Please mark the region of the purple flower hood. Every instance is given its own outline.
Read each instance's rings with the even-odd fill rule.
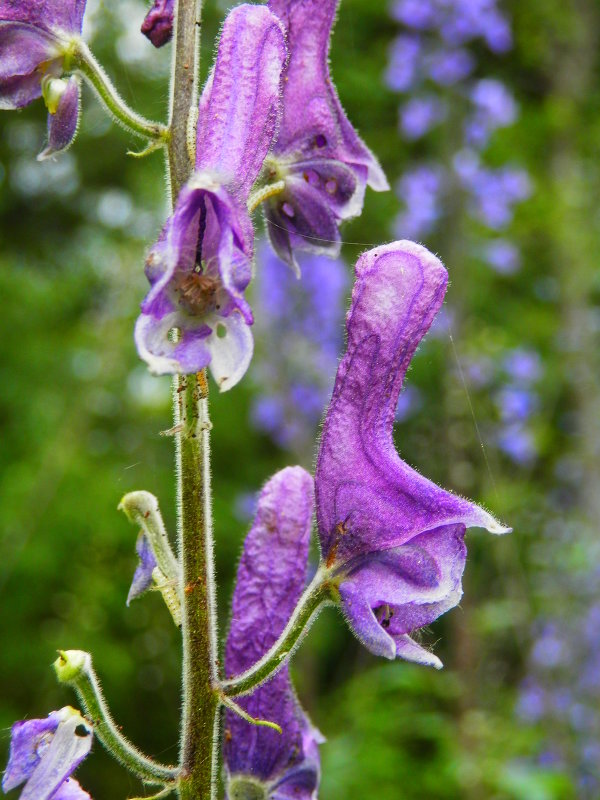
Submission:
[[[284,36],[278,19],[264,6],[240,5],[231,12],[223,25],[216,63],[201,97],[198,123],[196,171],[177,199],[177,204],[147,262],[146,273],[151,285],[136,326],[137,351],[155,373],[192,373],[209,366],[221,390],[232,388],[245,373],[253,353],[252,313],[243,295],[252,275],[253,230],[246,206],[248,196],[270,147],[278,123],[280,77],[286,54]]]
[[[396,405],[407,368],[416,349],[443,302],[448,276],[440,261],[418,244],[401,241],[366,252],[356,264],[356,281],[347,322],[347,351],[339,366],[331,403],[325,420],[316,471],[317,519],[323,559],[338,581],[343,610],[353,631],[373,653],[391,658],[400,657],[440,667],[442,662],[410,638],[409,633],[426,625],[457,604],[462,594],[461,580],[466,554],[463,540],[466,526],[484,527],[495,534],[508,531],[480,507],[433,484],[401,460],[393,444],[392,432]]]
[[[289,58],[283,80],[283,115],[271,159],[266,162],[266,175],[269,181],[284,179],[285,190],[265,204],[265,213],[270,240],[278,255],[287,263],[296,267],[293,250],[304,250],[336,256],[340,248],[339,222],[361,213],[366,184],[378,191],[388,190],[389,186],[380,165],[350,123],[342,107],[329,73],[328,57],[330,38],[339,0],[269,0],[269,9],[281,19],[286,30]]]
[[[314,505],[312,477],[299,466],[278,472],[262,490],[255,519],[246,540],[238,572],[232,607],[232,620],[226,646],[225,670],[228,677],[242,673],[264,655],[282,632],[305,586],[309,543]],[[224,755],[227,774],[227,795],[230,800],[246,797],[254,784],[258,784],[252,797],[265,795],[268,800],[313,800],[316,796],[320,771],[317,745],[323,740],[303,712],[294,693],[287,665],[250,695],[238,701],[250,715],[279,723],[283,734],[270,729],[252,726],[230,710],[225,713]]]

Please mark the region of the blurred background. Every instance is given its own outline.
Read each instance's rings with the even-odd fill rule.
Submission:
[[[343,227],[343,260],[304,259],[300,284],[260,245],[253,297],[258,349],[247,379],[227,395],[212,395],[214,492],[221,631],[225,626],[235,567],[258,489],[273,472],[291,462],[312,469],[319,425],[343,344],[342,324],[352,283],[352,265],[362,249],[395,238],[416,238],[441,255],[452,278],[443,312],[414,360],[397,412],[396,441],[402,457],[436,482],[484,503],[515,531],[502,539],[471,530],[463,602],[422,635],[446,664],[443,672],[375,659],[359,647],[331,608],[324,612],[293,663],[299,695],[324,735],[322,800],[349,798],[505,800],[591,800],[600,796],[600,567],[597,522],[600,511],[600,5],[594,0],[396,0],[343,0],[333,43],[332,72],[350,118],[382,162],[394,189],[386,194],[367,193],[364,215]],[[114,715],[130,737],[148,752],[170,763],[178,758],[179,637],[157,595],[124,606],[135,561],[135,530],[115,508],[124,492],[144,488],[158,495],[171,532],[174,528],[173,441],[158,434],[171,425],[169,378],[151,378],[136,356],[131,330],[147,286],[142,270],[145,250],[166,218],[162,156],[134,160],[125,153],[140,144],[110,123],[87,88],[80,133],[74,148],[53,162],[36,163],[46,133],[43,103],[0,117],[0,460],[1,750],[5,758],[11,722],[75,702],[69,691],[56,685],[50,665],[58,647],[90,650]],[[170,52],[154,50],[138,31],[147,6],[140,0],[89,0],[85,35],[126,99],[149,118],[165,119]],[[77,775],[96,800],[141,794],[141,787],[97,747]],[[203,75],[212,61],[214,37],[228,4],[207,0],[203,17]]]

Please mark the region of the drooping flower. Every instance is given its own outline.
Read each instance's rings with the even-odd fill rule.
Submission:
[[[271,155],[265,166],[265,177],[270,183],[280,180],[285,181],[285,190],[265,203],[265,215],[271,243],[282,260],[296,268],[293,254],[296,249],[336,256],[340,248],[339,222],[361,213],[366,184],[378,191],[388,190],[389,186],[380,165],[353,128],[345,114],[329,74],[328,57],[330,36],[339,0],[269,0],[269,7],[281,20],[286,28],[289,57],[283,84],[283,113],[278,136]]]
[[[146,15],[141,27],[141,31],[152,43],[155,47],[160,48],[171,40],[173,29],[174,0],[154,0],[153,6]]]
[[[462,594],[461,579],[465,564],[464,534],[467,526],[481,526],[496,534],[506,532],[485,510],[436,486],[401,460],[393,444],[392,429],[397,401],[409,362],[443,302],[447,280],[446,269],[428,250],[411,242],[401,241],[369,251],[358,260],[351,308],[347,320],[348,349],[339,367],[332,398],[324,425],[316,473],[317,519],[323,559],[338,584],[342,607],[353,633],[375,654],[391,658],[399,657],[438,667],[442,662],[410,637],[411,632],[426,625],[457,604]]]
[[[180,192],[174,211],[147,260],[146,273],[152,288],[142,304],[142,312],[135,327],[138,351],[155,373],[191,373],[209,366],[222,391],[231,388],[244,375],[252,355],[253,341],[250,329],[254,317],[243,293],[250,282],[253,250],[253,228],[245,203],[272,141],[278,123],[280,78],[286,52],[283,32],[278,20],[266,7],[242,5],[230,12],[223,27],[216,63],[201,98],[198,128],[196,172]]]
[[[91,749],[93,734],[92,726],[73,707],[67,706],[60,710],[53,712],[45,719],[36,719],[16,722],[12,727],[9,761],[2,780],[3,791],[7,792],[24,784],[19,800],[90,800],[90,795],[81,788],[76,780],[70,777]]]
[[[282,633],[305,585],[312,516],[314,506],[312,477],[299,466],[278,472],[262,489],[254,522],[246,539],[233,598],[232,621],[226,644],[225,670],[228,677],[241,673],[261,658]],[[252,726],[232,711],[227,710],[225,718],[224,755],[227,777],[226,793],[229,800],[261,799],[268,800],[315,800],[320,773],[318,747],[322,739],[301,708],[292,687],[287,665],[250,695],[237,701],[251,716],[271,720],[281,726],[282,734],[268,728]]]
[[[132,600],[138,597],[149,589],[153,583],[153,572],[157,566],[157,562],[150,542],[145,534],[140,531],[136,543],[136,552],[139,558],[139,563],[135,571],[128,595],[127,600],[128,607]]]
[[[78,78],[62,79],[71,43],[81,32],[86,0],[0,0],[0,109],[7,110],[22,108],[43,95],[49,111],[48,126],[48,145],[39,157],[45,158],[68,147],[75,136],[79,114],[80,86]]]

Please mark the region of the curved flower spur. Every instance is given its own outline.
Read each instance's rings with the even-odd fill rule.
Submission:
[[[284,629],[303,591],[306,581],[309,545],[314,505],[313,478],[300,467],[289,467],[274,475],[262,490],[255,519],[245,542],[232,603],[232,620],[226,646],[225,671],[228,676],[241,673],[262,658]],[[307,718],[295,697],[287,666],[238,703],[251,716],[271,720],[281,726],[281,733],[264,727],[253,727],[233,711],[226,710],[223,750],[227,774],[227,797],[231,800],[286,800],[292,797],[298,800],[313,800],[316,796],[320,773],[318,745],[324,740]]]
[[[509,532],[482,508],[435,485],[399,459],[392,436],[395,409],[407,368],[416,349],[443,303],[448,274],[438,259],[420,245],[402,240],[364,253],[356,265],[356,281],[347,322],[347,351],[339,366],[333,394],[325,420],[316,471],[317,520],[323,560],[338,589],[341,607],[353,632],[371,652],[390,658],[399,657],[440,668],[440,660],[409,637],[412,632],[426,625],[457,604],[462,594],[461,580],[466,556],[464,537],[466,527],[483,527],[496,534]]]
[[[78,124],[80,100],[80,80],[76,75],[63,80],[72,40],[80,36],[86,4],[86,0],[21,0],[0,0],[0,109],[7,110],[21,108],[43,96],[48,110],[48,145],[37,158],[42,159],[66,149],[74,139]]]
[[[278,123],[280,78],[286,55],[284,36],[278,19],[264,6],[240,5],[229,14],[223,26],[216,63],[201,97],[198,127],[196,172],[180,192],[174,211],[147,260],[146,273],[152,288],[143,303],[135,334],[138,351],[154,373],[192,373],[209,366],[221,390],[232,388],[246,371],[253,353],[252,312],[243,295],[251,279],[254,234],[246,205],[249,194],[271,144]]]
[[[268,6],[281,20],[286,30],[289,60],[284,72],[282,120],[273,150],[266,161],[262,178],[268,185],[283,181],[283,189],[264,203],[269,240],[280,258],[299,272],[293,251],[302,250],[334,256],[339,254],[341,240],[338,228],[341,221],[361,214],[366,184],[379,192],[390,188],[377,160],[353,128],[342,107],[329,73],[328,58],[330,39],[339,0],[270,0]]]

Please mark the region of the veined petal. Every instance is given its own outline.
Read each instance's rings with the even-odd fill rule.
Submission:
[[[286,57],[284,34],[279,20],[265,7],[244,4],[233,9],[226,19],[222,29],[216,62],[201,99],[197,133],[197,169],[217,173],[241,205],[245,205],[249,192],[261,169],[277,128],[280,111],[280,87],[281,73]]]
[[[60,99],[56,113],[48,113],[48,142],[46,148],[37,156],[38,160],[44,160],[65,150],[72,144],[76,134],[79,121],[81,90],[79,77],[73,75],[68,80],[64,91]]]
[[[214,330],[206,340],[206,347],[210,355],[210,370],[221,391],[227,391],[237,384],[245,374],[252,359],[254,345],[252,333],[248,325],[239,312],[235,311],[217,323]]]
[[[81,33],[82,23],[86,4],[86,0],[0,0],[0,22],[7,21],[28,23],[46,31],[72,33]]]
[[[138,352],[155,374],[176,373],[190,374],[208,366],[214,356],[213,372],[224,390],[240,379],[247,367],[252,353],[252,337],[247,327],[252,321],[252,313],[243,295],[251,277],[252,238],[247,213],[211,175],[197,172],[181,191],[173,214],[169,219],[148,258],[146,272],[152,287],[142,305],[142,312],[136,324],[135,336]]]
[[[365,187],[364,181],[358,179],[362,174],[367,175],[365,170],[350,167],[344,163],[330,159],[314,159],[297,162],[289,166],[287,182],[291,185],[294,180],[309,186],[314,193],[320,195],[339,220],[349,219],[360,214],[363,206]]]
[[[299,268],[294,257],[296,250],[329,256],[334,258],[339,255],[341,243],[336,217],[323,197],[305,182],[295,180],[286,185],[286,190],[280,195],[266,204],[264,212],[270,241],[277,255],[286,263],[291,266],[299,273]]]
[[[316,471],[317,516],[323,554],[329,565],[346,563],[353,558],[370,552],[397,547],[426,531],[450,524],[485,527],[493,533],[507,532],[492,516],[476,505],[436,486],[401,460],[394,446],[392,435],[395,408],[406,370],[418,344],[430,326],[443,301],[448,276],[440,261],[424,248],[411,242],[397,242],[368,252],[358,260],[352,304],[347,320],[348,345],[346,353],[339,367],[331,403],[325,421]]]
[[[56,792],[75,770],[90,751],[92,743],[93,733],[91,725],[77,712],[73,709],[67,707],[56,713],[61,714],[59,724],[50,742],[28,780],[21,794],[20,800],[49,800],[54,797]]]
[[[43,74],[39,65],[46,64],[49,71],[57,68],[52,62],[58,55],[56,39],[45,31],[29,24],[8,22],[3,20],[0,15],[0,110],[10,110],[23,107],[41,96],[41,82]]]
[[[56,793],[52,796],[52,800],[91,800],[89,793],[82,789],[78,782],[74,778],[69,778],[62,784]]]
[[[155,47],[160,48],[171,40],[173,29],[174,0],[154,0],[154,4],[146,16],[141,27],[141,31],[152,43]]]
[[[269,0],[269,7],[281,20],[286,30],[290,55],[283,86],[283,115],[274,152],[278,154],[294,154],[330,158],[367,169],[367,183],[377,191],[386,190],[389,186],[378,161],[360,138],[346,117],[329,74],[328,61],[330,37],[339,0]]]
[[[466,559],[466,549],[464,545],[465,525],[448,525],[416,536],[407,544],[393,549],[374,552],[357,558],[343,569],[344,577],[340,585],[343,610],[354,633],[373,653],[391,658],[399,657],[441,667],[440,660],[411,640],[407,635],[431,623],[441,615],[457,605],[462,595],[461,581]]]
[[[262,490],[255,519],[246,540],[238,571],[232,606],[232,620],[226,646],[225,671],[228,677],[241,673],[262,657],[284,629],[305,585],[313,505],[313,484],[311,476],[300,467],[286,468],[275,475]],[[306,785],[303,768],[311,769],[314,777],[318,757],[316,744],[319,738],[300,707],[291,687],[288,669],[284,668],[248,697],[241,698],[239,702],[250,715],[279,723],[283,733],[260,727],[251,726],[231,711],[226,711],[225,726],[224,755],[229,780],[244,781],[244,777],[282,788],[288,776],[291,784]],[[268,797],[287,796],[274,794],[269,790]]]
[[[60,719],[59,712],[52,712],[47,718],[19,721],[12,725],[9,760],[2,781],[3,792],[7,792],[20,785],[30,777],[40,760],[44,747],[50,740],[59,725]]]

